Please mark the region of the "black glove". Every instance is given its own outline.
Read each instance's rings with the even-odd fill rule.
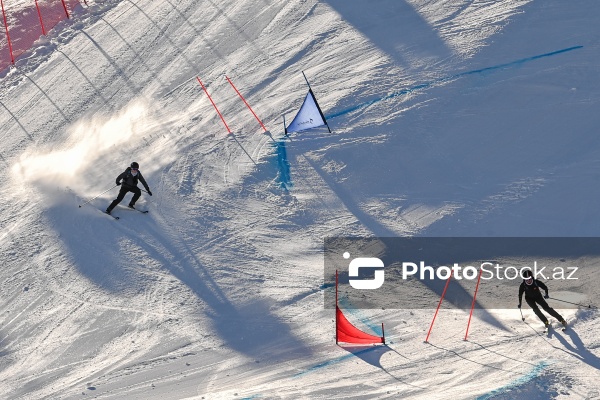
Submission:
[[[116,185],[119,186],[122,184],[120,182],[116,182]]]
[[[544,296],[544,299],[548,299],[549,297],[548,293],[547,292]]]
[[[519,303],[518,306],[519,310],[521,307],[521,303]]]
[[[150,196],[152,196],[152,192],[149,190],[147,191]]]

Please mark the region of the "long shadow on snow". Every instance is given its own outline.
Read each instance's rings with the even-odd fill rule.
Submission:
[[[47,211],[47,215],[51,222],[50,226],[58,233],[63,244],[68,248],[70,257],[81,273],[97,286],[114,293],[120,293],[128,288],[131,282],[135,282],[136,274],[132,268],[128,268],[123,262],[125,258],[121,253],[126,252],[129,241],[135,237],[135,233],[119,222],[106,215],[102,215],[102,209],[109,205],[107,200],[99,199],[79,209],[74,202],[54,205]]]
[[[176,243],[172,241],[167,249],[172,254],[176,260],[186,260],[179,265],[175,265],[167,260],[164,260],[166,268],[176,277],[184,283],[201,299],[206,302],[210,309],[207,314],[213,321],[213,325],[221,338],[226,341],[227,345],[238,352],[256,357],[264,356],[278,344],[285,345],[286,351],[282,352],[275,351],[270,358],[295,358],[294,353],[306,355],[310,354],[310,349],[305,347],[292,333],[290,327],[270,312],[271,304],[264,299],[260,298],[251,299],[243,304],[238,306],[229,301],[227,296],[212,277],[210,272],[197,257],[183,238]],[[160,226],[146,222],[144,229],[154,232],[153,236],[159,239],[165,239]],[[161,257],[148,243],[140,243],[152,254]],[[168,226],[166,222],[161,226]],[[222,261],[227,264],[227,259]],[[157,214],[152,214],[157,218]]]
[[[461,235],[512,236],[515,231],[528,235],[559,236],[565,234],[564,226],[572,222],[572,213],[555,212],[552,217],[565,219],[556,223],[558,234],[548,235],[547,225],[532,230],[526,219],[517,220],[502,232],[498,227],[477,219],[479,214],[490,214],[490,201],[499,197],[509,199],[504,207],[536,192],[546,184],[537,178],[547,176],[538,171],[549,171],[556,166],[556,156],[549,157],[540,150],[539,143],[546,143],[547,148],[563,159],[565,151],[572,151],[575,155],[566,160],[582,159],[581,152],[590,152],[597,148],[597,135],[580,135],[577,141],[579,146],[572,146],[573,137],[561,134],[549,135],[550,131],[559,131],[553,126],[562,126],[557,121],[534,127],[525,134],[521,125],[497,124],[499,128],[491,127],[490,117],[502,121],[521,121],[525,117],[517,104],[497,115],[497,110],[490,111],[489,118],[474,118],[464,114],[463,102],[453,100],[443,112],[422,115],[418,112],[406,112],[391,125],[381,126],[376,130],[389,134],[389,139],[383,144],[364,144],[360,153],[349,154],[355,158],[363,158],[368,148],[372,162],[361,165],[361,173],[347,179],[347,183],[356,183],[362,190],[373,194],[382,193],[398,198],[423,199],[443,205],[461,204],[461,208],[429,225],[427,232],[428,236],[445,236],[452,233]],[[423,47],[442,58],[451,53],[429,24],[407,3],[380,0],[359,5],[341,0],[325,0],[338,12],[377,46],[401,63],[405,62],[401,53],[407,54],[402,48],[403,41],[410,41],[416,48]],[[516,62],[502,63],[448,75],[448,77],[462,77],[456,88],[471,92],[465,105],[478,107],[487,102],[489,95],[482,89],[494,85],[518,92],[520,88],[518,82],[513,90],[506,81],[499,85],[501,77],[490,79],[489,74],[502,71],[508,66],[521,68],[523,63],[539,59],[541,51],[522,50],[518,45],[515,51]],[[499,54],[495,46],[489,46],[480,60],[497,59]],[[494,148],[494,154],[511,154],[510,158],[499,163],[489,157],[489,148]],[[548,209],[562,205],[552,194],[543,196]],[[345,154],[334,154],[328,150],[328,155],[349,166],[355,162],[352,158],[344,159]],[[399,97],[390,108],[393,112],[406,100],[407,110],[413,102]],[[509,221],[514,215],[498,215],[497,222]],[[507,98],[506,104],[518,101],[519,97]],[[527,67],[539,74],[538,68],[546,65]],[[507,185],[505,189],[498,193],[498,185]],[[525,54],[539,54],[533,57],[522,58]],[[411,23],[407,26],[397,22],[405,20]],[[482,145],[482,132],[485,132],[486,142]],[[529,210],[512,211],[518,215]],[[397,20],[395,24],[388,23],[389,18]],[[419,54],[417,58],[426,59],[427,55]],[[482,107],[480,113],[485,114],[489,111]],[[421,36],[414,38],[413,29]],[[356,106],[356,99],[349,100]],[[402,31],[410,29],[410,35]],[[457,95],[456,90],[447,93]]]
[[[70,249],[71,257],[80,272],[97,286],[118,294],[125,294],[146,284],[146,267],[142,265],[130,265],[122,252],[143,250],[152,261],[157,262],[185,285],[209,307],[207,314],[219,336],[231,349],[253,357],[260,357],[272,351],[271,358],[287,358],[310,354],[310,350],[292,334],[290,327],[270,312],[271,304],[262,299],[251,299],[240,306],[233,304],[212,276],[210,271],[196,256],[183,239],[176,242],[165,233],[166,222],[160,220],[160,215],[152,212],[147,216],[117,207],[112,213],[122,217],[118,222],[100,213],[92,211],[90,206],[79,209],[73,204],[62,204],[49,209],[48,214],[56,231],[60,233],[63,243]],[[283,352],[274,348],[279,344],[289,350]]]
[[[7,334],[1,330],[0,331],[0,360],[2,360],[2,362],[0,362],[0,372],[4,371],[5,370],[10,366],[13,364],[7,357],[10,353],[6,348],[8,344],[8,334]]]
[[[195,71],[197,68],[197,63],[193,62],[186,54],[177,44],[170,35],[166,32],[169,27],[161,28],[155,20],[149,15],[137,4],[130,0],[126,0],[130,3],[160,32],[160,38],[166,39],[173,48],[177,50],[177,57],[181,57],[185,62],[190,70]],[[225,56],[209,42],[205,39],[203,35],[198,35],[205,43],[206,47],[210,49],[213,54],[217,56],[221,60],[225,60]],[[182,13],[172,2],[167,1],[177,14],[182,17],[186,24],[190,26],[197,33],[198,33],[197,29],[193,27],[189,20],[185,17],[185,13]],[[191,40],[186,47],[187,48],[191,42]],[[192,6],[193,2],[188,8]]]
[[[343,0],[326,0],[324,1],[337,11],[342,17],[363,34],[374,44],[401,65],[410,67],[414,60],[431,59],[439,60],[453,56],[451,50],[426,20],[406,1],[377,0],[366,2],[350,2]],[[406,54],[412,54],[412,59],[407,59]],[[430,64],[435,64],[433,60]]]
[[[566,349],[570,351],[567,352],[572,355],[576,358],[585,363],[596,369],[600,370],[600,358],[594,354],[587,348],[578,335],[571,327],[564,332],[566,336],[570,337],[573,343],[569,343],[564,336],[560,334],[555,332],[555,336]]]
[[[439,261],[439,265],[447,265],[450,261],[465,265],[475,260],[488,261],[506,258],[525,257],[550,258],[559,259],[563,257],[579,257],[583,254],[599,256],[600,252],[593,238],[546,238],[542,241],[531,238],[498,238],[491,242],[488,238],[439,238],[433,243],[434,238],[418,237],[412,238],[412,246],[399,249],[397,240],[398,234],[382,224],[362,209],[355,194],[351,193],[338,183],[309,157],[304,157],[306,161],[319,175],[351,213],[382,242],[392,262],[401,260],[403,255],[408,260],[417,259],[422,254],[421,249],[425,249],[429,262]],[[506,326],[486,310],[490,308],[508,309],[513,306],[509,299],[486,298],[487,303],[483,304],[480,300],[476,301],[475,308],[479,310],[479,318],[494,326],[509,331]],[[470,310],[473,295],[456,282],[450,282],[448,292],[444,301],[464,310]],[[427,280],[419,280],[423,286],[440,296],[444,290],[445,282],[439,279]],[[343,271],[339,282],[347,282],[347,276]],[[505,288],[514,291],[515,299],[519,286]]]
[[[0,106],[1,106],[9,113],[11,117],[26,135],[28,139],[32,142],[34,142],[34,140],[31,134],[23,125],[15,114],[1,101],[0,102]],[[4,131],[6,132],[10,132],[10,134],[15,135],[15,130],[12,125],[8,125],[8,121],[10,121],[10,119],[5,123],[4,127]],[[7,143],[5,142],[4,141],[4,137],[2,142]]]
[[[354,201],[354,197],[342,187],[338,185],[317,165],[307,157],[304,157],[309,164],[314,169],[336,194],[350,212],[376,236],[378,236],[387,248],[394,249],[394,238],[398,237],[397,233],[380,224],[377,220],[367,213],[363,211],[359,205]],[[462,286],[453,285],[453,294],[447,301],[452,304],[457,305],[471,304],[472,299],[471,294],[466,291]],[[439,280],[432,280],[430,281],[422,281],[424,285],[439,296],[443,293],[444,283]],[[508,331],[509,329],[502,323],[485,310],[482,310],[483,315],[481,317],[491,324]],[[475,308],[482,308],[478,301]]]

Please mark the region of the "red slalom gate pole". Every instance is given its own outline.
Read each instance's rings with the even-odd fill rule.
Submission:
[[[65,13],[68,19],[70,19],[70,15],[69,14],[64,0],[61,0],[62,2]]]
[[[336,320],[336,327],[335,325],[336,331],[336,346],[339,342],[338,337],[338,270],[336,270],[336,308],[335,312]]]
[[[229,135],[232,132],[226,123],[222,115],[215,104],[199,77],[197,77],[197,79],[202,88],[208,97],[213,106],[221,119],[227,130]]]
[[[13,54],[12,46],[10,38],[9,32],[6,15],[4,7],[3,2],[4,1],[0,0],[0,3],[2,10],[4,21],[7,39],[9,50],[11,57],[11,61],[13,65],[15,62]]]
[[[38,14],[38,18],[39,16],[40,23],[42,30],[42,34],[45,35],[46,35],[45,27],[44,26],[42,17],[41,12],[39,7],[38,2],[39,1],[35,0],[36,7]]]
[[[262,122],[255,113],[245,99],[238,90],[232,82],[229,77],[225,76],[227,80],[247,107],[251,112],[264,130],[266,132],[268,131]]]
[[[447,289],[450,281],[452,277],[452,275],[451,274],[449,278],[448,278],[442,294],[435,313],[430,326],[425,342],[428,342],[429,337],[431,332],[440,307],[443,301]]]
[[[466,331],[464,340],[466,341],[467,339],[468,334],[471,320],[475,303],[476,301],[476,297],[478,289],[480,283],[481,275],[482,270],[480,269],[478,278],[471,307],[470,314]]]

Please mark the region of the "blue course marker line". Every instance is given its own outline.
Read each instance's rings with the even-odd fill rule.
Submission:
[[[542,361],[535,366],[531,371],[506,385],[481,396],[477,397],[476,400],[486,400],[490,399],[495,396],[505,394],[519,386],[525,384],[539,376],[545,368],[549,366],[549,363]]]
[[[575,46],[567,48],[529,57],[506,63],[498,65],[470,71],[468,71],[445,77],[440,78],[433,81],[395,92],[380,98],[371,100],[338,112],[327,116],[326,119],[333,119],[370,106],[374,104],[400,96],[408,94],[421,89],[429,88],[435,84],[459,78],[465,76],[508,68],[539,59],[556,55],[583,48],[583,46]]]
[[[287,153],[285,143],[282,139],[272,145],[276,148],[276,158],[275,160],[278,171],[278,179],[280,188],[289,191],[293,186],[291,178],[290,169],[290,165],[287,158]]]

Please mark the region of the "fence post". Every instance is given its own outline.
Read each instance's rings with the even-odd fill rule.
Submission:
[[[66,15],[69,20],[70,18],[70,16],[67,9],[66,4],[64,0],[61,0],[62,2],[63,7]]]
[[[9,50],[11,57],[11,61],[14,66],[15,61],[13,54],[11,41],[10,38],[9,32],[6,15],[3,3],[3,0],[0,0],[0,3],[2,10],[4,21],[6,32],[7,39]]]
[[[36,7],[38,14],[40,22],[40,23],[42,30],[42,34],[45,35],[46,35],[45,27],[44,26],[41,12],[39,6],[38,2],[39,1],[35,0]]]

